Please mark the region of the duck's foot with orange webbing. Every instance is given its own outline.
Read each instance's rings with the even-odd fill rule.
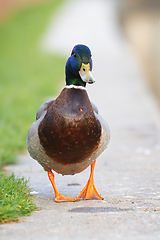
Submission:
[[[74,198],[63,196],[58,190],[55,184],[54,175],[52,171],[48,171],[48,176],[51,183],[53,187],[55,194],[55,202],[68,202],[66,201],[74,202],[79,200],[78,198]]]
[[[97,190],[94,184],[94,180],[93,176],[94,172],[94,166],[95,168],[96,159],[91,165],[91,171],[89,179],[86,185],[81,192],[78,197],[78,199],[92,199],[103,200],[104,198],[100,196],[100,195]]]

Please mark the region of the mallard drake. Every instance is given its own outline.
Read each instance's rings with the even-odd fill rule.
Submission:
[[[93,84],[95,81],[91,74],[92,68],[91,50],[86,45],[76,45],[73,49],[70,56],[67,61],[65,70],[66,76],[66,85],[59,95],[56,99],[44,103],[37,111],[36,122],[33,123],[28,131],[27,142],[28,151],[33,159],[37,160],[48,173],[48,176],[54,189],[56,202],[67,201],[75,201],[81,199],[103,199],[99,194],[94,184],[93,176],[96,159],[106,148],[109,142],[110,134],[108,126],[104,119],[99,115],[97,107],[92,103],[90,101],[85,88],[86,83]],[[60,193],[56,187],[52,170],[63,175],[73,175],[82,171],[88,167],[91,164],[91,171],[89,179],[86,185],[77,198],[66,197],[60,194]]]

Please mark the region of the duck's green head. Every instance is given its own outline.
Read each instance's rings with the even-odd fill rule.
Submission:
[[[65,70],[66,74],[66,85],[86,86],[86,83],[90,83],[91,84],[95,82],[91,74],[92,69],[92,65],[91,52],[89,48],[87,46],[79,44],[74,47],[70,56],[67,61]]]

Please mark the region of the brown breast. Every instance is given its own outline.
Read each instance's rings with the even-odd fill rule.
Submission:
[[[52,104],[48,110],[43,120],[39,126],[38,131],[40,141],[47,155],[56,161],[62,164],[78,163],[82,161],[88,157],[96,150],[99,144],[101,132],[101,127],[100,122],[96,119],[90,102],[86,91],[81,89],[69,88],[71,89],[64,88],[61,93],[58,97]]]

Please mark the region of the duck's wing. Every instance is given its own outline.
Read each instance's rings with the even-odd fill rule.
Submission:
[[[37,120],[41,117],[43,113],[47,111],[47,110],[55,100],[50,100],[41,105],[37,112],[36,116],[36,120]]]
[[[98,114],[99,111],[98,110],[97,106],[93,103],[91,102],[92,107],[94,112],[96,112]]]
[[[102,131],[101,137],[101,141],[99,145],[97,156],[99,156],[104,150],[107,146],[110,140],[110,131],[109,127],[107,123],[101,116],[99,113],[97,106],[93,103],[91,101],[92,108],[94,112],[95,116],[99,121],[101,125]]]

